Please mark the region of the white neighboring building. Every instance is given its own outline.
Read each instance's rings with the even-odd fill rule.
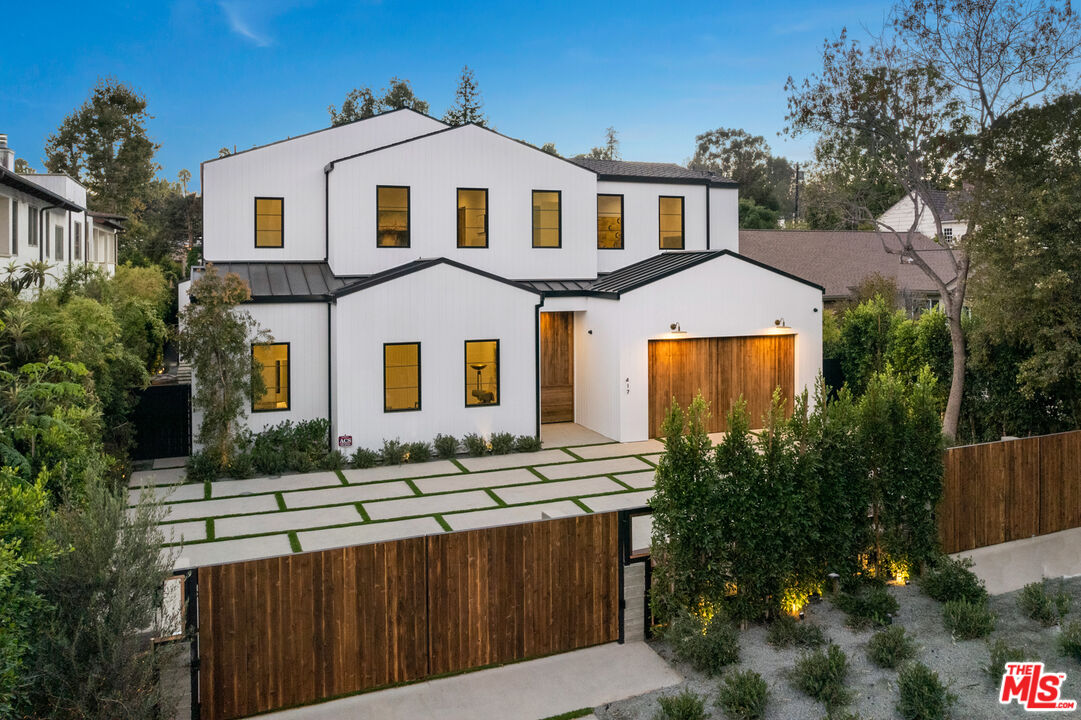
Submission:
[[[712,429],[722,429],[729,404],[742,393],[757,414],[778,384],[790,395],[812,385],[821,368],[822,287],[738,255],[736,184],[672,164],[565,160],[476,125],[451,127],[412,110],[399,110],[202,163],[205,259],[220,271],[238,273],[252,288],[251,314],[275,339],[252,349],[263,365],[268,393],[253,400],[247,422],[254,430],[288,419],[330,418],[333,437],[351,437],[353,447],[378,448],[383,439],[430,440],[438,433],[539,434],[541,422],[577,422],[615,440],[630,441],[655,436],[672,396],[686,404],[699,389],[713,401]],[[181,307],[188,302],[189,282],[181,284]]]
[[[933,213],[922,199],[905,195],[879,217],[878,222],[883,229],[901,232],[911,231],[914,217],[918,208],[919,216],[915,231],[929,238],[936,239],[938,232]],[[932,200],[939,213],[942,225],[943,240],[949,242],[959,239],[967,233],[968,221],[958,217],[956,203],[950,192],[935,189],[931,194]]]
[[[13,169],[15,153],[7,146],[7,136],[0,133],[0,273],[13,263],[18,267],[33,261],[46,262],[51,266],[49,284],[55,283],[69,266],[95,264],[110,274],[115,270],[118,234],[122,229],[120,216],[101,214],[86,210],[86,187],[64,174],[16,174]]]

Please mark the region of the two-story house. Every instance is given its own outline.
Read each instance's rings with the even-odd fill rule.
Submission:
[[[87,188],[65,174],[18,174],[14,172],[14,152],[7,146],[7,136],[0,133],[0,271],[6,272],[12,264],[17,270],[29,262],[43,262],[51,266],[46,280],[53,285],[68,268],[77,265],[95,264],[109,274],[115,270],[118,234],[122,229],[122,217],[92,212],[86,209]]]
[[[813,383],[821,368],[821,287],[738,254],[736,184],[672,164],[562,159],[477,125],[451,126],[410,110],[401,110],[203,162],[204,258],[221,272],[237,272],[252,288],[251,315],[273,335],[273,342],[252,346],[266,379],[267,394],[253,398],[247,423],[255,430],[287,419],[330,418],[333,436],[351,436],[354,446],[378,447],[383,439],[429,440],[438,433],[539,433],[541,422],[576,422],[610,438],[626,441],[656,436],[673,397],[686,404],[699,389],[713,404],[712,430],[723,429],[728,408],[742,394],[759,417],[777,385],[790,396]],[[190,281],[182,285],[180,303],[187,304]]]
[[[930,200],[934,207],[934,212],[922,198],[907,194],[903,196],[877,219],[879,229],[904,233],[912,230],[915,223],[915,231],[932,240],[939,235],[935,220],[935,212],[937,212],[942,226],[942,240],[948,243],[958,240],[967,233],[968,221],[961,216],[957,201],[957,194],[942,190],[931,190]]]

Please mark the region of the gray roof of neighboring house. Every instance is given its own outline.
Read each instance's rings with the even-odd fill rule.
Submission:
[[[83,211],[85,208],[42,186],[26,178],[3,167],[0,167],[0,184],[20,191],[31,196],[47,202],[51,205],[67,210],[78,212]]]
[[[733,188],[739,186],[733,180],[702,171],[692,170],[674,163],[645,162],[595,159],[582,157],[569,158],[574,163],[597,173],[599,180],[626,181],[655,181],[660,183],[671,182],[683,184],[702,184],[718,187]]]
[[[938,287],[918,266],[885,249],[882,236],[877,232],[839,231],[739,230],[740,254],[786,271],[799,274],[825,287],[825,299],[845,298],[868,276],[877,273],[895,280],[900,291],[938,293]],[[935,272],[949,284],[955,279],[956,273],[946,251],[925,236],[919,234],[912,243]],[[892,248],[897,248],[897,241],[886,236],[886,243]]]

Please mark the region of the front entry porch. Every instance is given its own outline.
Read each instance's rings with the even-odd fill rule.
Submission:
[[[543,448],[569,447],[615,442],[614,440],[579,424],[572,422],[556,422],[541,424],[541,439]]]

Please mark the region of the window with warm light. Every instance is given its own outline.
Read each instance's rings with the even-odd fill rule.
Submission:
[[[544,191],[534,190],[532,194],[532,213],[533,223],[532,242],[534,248],[557,248],[561,246],[561,191]]]
[[[384,412],[390,412],[420,410],[420,343],[386,343],[384,347]]]
[[[261,411],[288,410],[290,402],[289,385],[289,357],[290,349],[288,343],[265,343],[252,345],[253,359],[258,362],[265,389],[261,397],[253,397],[252,411]]]
[[[500,400],[499,391],[499,340],[465,341],[465,406],[498,405]]]
[[[458,188],[457,193],[457,247],[464,247],[484,248],[488,247],[488,189],[480,189]]]
[[[599,194],[597,198],[597,207],[598,229],[597,245],[599,249],[623,249],[623,196]]]
[[[409,187],[391,186],[377,186],[377,247],[410,247],[410,214],[409,199],[410,191]]]
[[[283,248],[283,217],[284,199],[280,197],[256,197],[255,202],[255,248]]]
[[[659,201],[659,249],[684,249],[684,197],[660,196]]]

